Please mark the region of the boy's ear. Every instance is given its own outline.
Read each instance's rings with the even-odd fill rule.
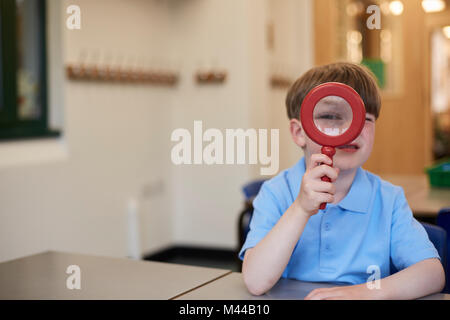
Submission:
[[[296,145],[297,145],[303,149],[306,145],[306,138],[305,133],[302,127],[301,122],[297,119],[290,119],[290,131],[292,138]]]

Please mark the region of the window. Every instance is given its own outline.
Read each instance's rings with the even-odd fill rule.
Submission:
[[[10,139],[40,137],[56,136],[60,133],[48,129],[47,116],[47,105],[46,44],[46,16],[45,0],[0,0],[0,114],[0,139]]]

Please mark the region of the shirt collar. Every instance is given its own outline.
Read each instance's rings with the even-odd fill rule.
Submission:
[[[372,190],[372,186],[367,176],[367,173],[360,167],[358,167],[353,181],[349,191],[345,197],[337,204],[335,205],[347,210],[360,213],[367,213]],[[303,156],[292,169],[288,174],[288,180],[290,185],[292,196],[295,200],[300,189],[301,180],[306,170],[305,158]]]
[[[354,178],[353,182],[348,193],[337,205],[344,209],[351,211],[362,213],[367,213],[370,201],[372,186],[367,176],[367,173],[359,166]]]

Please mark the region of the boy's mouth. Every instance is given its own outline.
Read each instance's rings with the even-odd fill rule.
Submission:
[[[339,149],[345,152],[352,153],[356,152],[359,148],[360,147],[356,144],[349,144],[345,145],[337,147]]]

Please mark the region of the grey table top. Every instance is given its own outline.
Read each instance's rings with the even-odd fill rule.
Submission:
[[[194,290],[177,297],[180,300],[240,300],[245,299],[249,300],[274,299],[284,299],[288,300],[297,299],[304,299],[309,292],[317,288],[333,287],[339,284],[306,282],[295,280],[282,278],[277,283],[270,291],[263,295],[259,296],[251,295],[246,288],[242,278],[242,274],[233,272]],[[422,299],[445,300],[450,300],[450,294],[433,294]]]
[[[223,300],[264,299],[302,299],[312,290],[316,288],[337,286],[337,284],[304,282],[290,279],[282,279],[267,293],[261,296],[254,296],[249,293],[242,279],[242,274],[222,269],[199,267],[175,264],[86,255],[50,251],[6,262],[0,263],[0,299],[159,299],[204,300],[219,299]],[[80,267],[81,273],[81,289],[68,289],[66,283],[71,274],[66,274],[67,266],[76,265]],[[450,294],[436,294],[422,299],[429,299],[450,300]]]
[[[170,299],[231,272],[227,270],[171,264],[165,263],[125,259],[66,253],[52,251],[0,263],[0,299]],[[81,273],[81,289],[68,289],[66,283],[71,274],[66,274],[68,265],[76,265],[80,267]]]

